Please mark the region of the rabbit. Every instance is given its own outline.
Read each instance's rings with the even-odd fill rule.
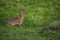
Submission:
[[[12,25],[13,26],[17,24],[21,26],[25,15],[23,11],[22,11],[18,13],[20,14],[19,15],[15,17],[13,17],[7,20],[7,24]]]

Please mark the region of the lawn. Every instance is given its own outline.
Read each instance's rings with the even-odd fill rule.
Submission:
[[[53,30],[55,31],[46,29],[44,28],[47,27],[49,24],[50,26],[50,23],[56,20],[60,20],[60,0],[0,0],[0,40],[60,40],[60,31],[59,33],[60,30]],[[22,24],[22,26],[17,26],[19,25],[11,26],[10,24],[10,26],[6,24],[6,21],[10,18],[14,16],[18,16],[18,11],[21,11],[19,10],[23,10],[25,15],[24,20]]]

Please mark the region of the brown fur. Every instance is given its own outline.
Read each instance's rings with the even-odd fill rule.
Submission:
[[[17,24],[21,25],[23,21],[25,15],[22,10],[17,17],[13,17],[9,19],[8,18],[7,24],[12,25],[13,26]]]

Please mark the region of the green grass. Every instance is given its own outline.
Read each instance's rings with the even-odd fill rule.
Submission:
[[[60,40],[60,34],[59,30],[52,31],[46,30],[42,32],[42,30],[45,30],[43,28],[48,25],[52,22],[56,20],[60,20],[60,0],[0,0],[0,40]],[[25,14],[25,16],[22,26],[14,25],[16,26],[8,26],[7,27],[6,22],[10,17],[14,16],[18,16],[18,12],[19,10],[23,10]]]

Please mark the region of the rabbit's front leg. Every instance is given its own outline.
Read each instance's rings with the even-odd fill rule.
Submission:
[[[19,22],[19,26],[22,26],[22,22]]]
[[[23,25],[19,23],[19,26],[21,26]]]

